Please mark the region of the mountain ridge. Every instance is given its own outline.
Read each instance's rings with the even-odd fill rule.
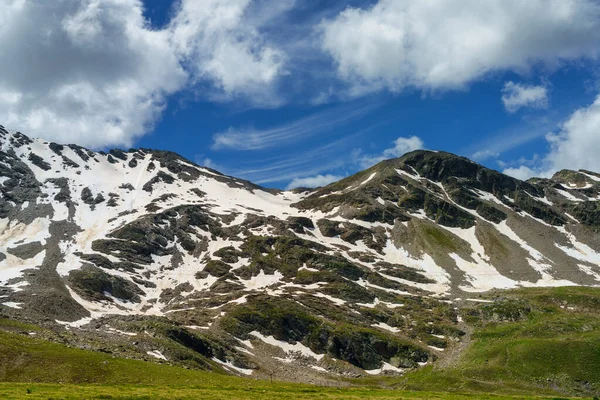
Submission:
[[[199,166],[172,152],[144,149],[93,151],[74,145],[62,145],[9,132],[0,126],[0,283],[0,313],[10,317],[44,324],[58,331],[70,328],[74,345],[115,349],[121,346],[129,356],[174,362],[238,374],[262,375],[272,370],[291,371],[300,368],[299,380],[328,379],[332,376],[397,373],[433,362],[463,337],[458,309],[463,302],[476,300],[478,293],[512,288],[574,285],[597,286],[600,282],[600,176],[590,171],[560,171],[550,179],[535,179],[524,182],[447,152],[415,151],[377,165],[322,188],[288,191],[272,190]],[[136,346],[127,338],[135,333]]]

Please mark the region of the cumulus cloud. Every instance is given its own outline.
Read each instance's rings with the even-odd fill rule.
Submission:
[[[224,167],[217,163],[212,159],[208,157],[207,157],[203,154],[196,154],[194,158],[196,164],[208,168],[215,170],[224,174],[226,169]]]
[[[600,122],[600,94],[591,105],[579,109],[574,112],[562,126],[561,130],[557,133],[547,135],[546,137],[552,149],[546,158],[550,170],[556,171],[562,169],[586,169],[600,172]]]
[[[522,165],[517,167],[504,169],[505,173],[518,177],[527,177],[536,176],[549,177],[556,172],[563,169],[585,169],[600,172],[600,159],[598,155],[600,151],[600,95],[598,95],[594,102],[590,105],[579,109],[572,113],[568,119],[562,124],[558,132],[547,134],[546,139],[549,146],[549,152],[538,160],[537,158],[531,167]]]
[[[505,174],[521,180],[526,180],[532,177],[538,176],[539,172],[526,166],[520,166],[518,167],[513,167],[504,169],[503,172]]]
[[[362,168],[367,168],[384,160],[399,157],[406,153],[416,150],[423,149],[425,143],[419,137],[415,136],[409,137],[399,137],[393,142],[395,146],[384,150],[380,155],[364,155],[359,158],[359,163]]]
[[[152,128],[163,112],[170,96],[183,90],[192,90],[201,97],[219,101],[243,100],[254,106],[267,107],[279,105],[284,97],[279,81],[290,73],[296,73],[290,92],[307,86],[316,91],[307,101],[318,104],[347,96],[338,94],[348,81],[354,95],[385,88],[396,92],[410,86],[425,90],[459,88],[494,71],[525,71],[537,64],[556,65],[562,61],[597,57],[600,47],[600,4],[594,0],[461,0],[379,0],[366,9],[348,8],[330,18],[331,11],[306,19],[302,27],[293,26],[280,35],[277,29],[290,20],[280,17],[300,2],[293,0],[176,0],[170,19],[158,30],[145,19],[142,0],[2,0],[0,4],[0,46],[4,60],[0,77],[0,123],[49,140],[77,143],[95,148],[114,145],[128,146]],[[215,147],[233,147],[249,138],[252,146],[273,134],[278,139],[302,130],[265,132],[249,129],[234,129],[215,136]],[[531,107],[544,103],[523,95],[526,91],[515,96],[507,96],[509,109],[520,101]],[[315,51],[310,27],[327,16],[317,29],[318,44],[326,53]],[[324,56],[335,60],[335,71],[326,70]]]
[[[379,0],[374,6],[365,9],[348,8],[333,19],[321,23],[322,47],[334,59],[339,76],[348,81],[357,93],[385,88],[396,92],[408,87],[415,87],[427,90],[459,88],[492,72],[504,70],[523,72],[540,62],[548,64],[585,57],[596,58],[600,50],[600,4],[593,0],[462,0],[429,0],[425,1]]]
[[[263,41],[258,27],[244,21],[244,14],[251,0],[208,0],[204,1],[182,0],[172,20],[163,30],[152,29],[144,18],[142,2],[138,0],[57,0],[51,1],[5,0],[0,3],[0,46],[4,58],[0,78],[0,123],[8,127],[21,130],[31,135],[62,142],[72,142],[93,147],[116,145],[129,146],[137,138],[150,130],[163,111],[169,95],[195,84],[202,85],[208,94],[215,93],[225,99],[267,92],[282,71],[284,55]]]
[[[508,81],[510,82],[506,82],[502,90],[502,101],[506,110],[510,113],[515,113],[521,108],[528,107],[542,109],[548,107],[548,97],[547,88],[544,86],[525,85]]]
[[[315,176],[300,178],[296,178],[291,181],[288,185],[286,189],[288,190],[303,187],[312,188],[324,186],[337,181],[344,178],[340,176],[330,174],[322,175],[320,174]]]
[[[250,95],[260,96],[256,100],[269,102],[268,98],[259,95],[283,72],[285,54],[267,43],[256,27],[243,17],[251,4],[251,0],[182,0],[169,28],[177,53],[186,60],[198,79],[209,79],[215,82],[225,96]]]
[[[32,135],[63,142],[75,142],[90,146],[112,145],[116,144],[127,145],[135,138],[148,130],[164,107],[164,96],[180,89],[188,77],[171,50],[168,33],[147,29],[140,4],[132,0],[90,0],[86,1],[62,0],[47,2],[9,0],[0,4],[0,44],[4,60],[0,77],[0,122],[9,127],[14,127]]]
[[[486,150],[480,150],[475,152],[471,157],[473,160],[478,161],[486,160],[486,159],[498,157],[501,154],[497,151],[492,150],[488,149],[484,149]]]

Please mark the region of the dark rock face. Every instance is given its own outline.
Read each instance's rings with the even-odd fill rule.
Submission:
[[[90,205],[94,205],[99,204],[105,201],[104,196],[100,193],[96,193],[98,194],[94,197],[91,191],[88,187],[86,187],[82,189],[81,196],[82,201],[86,204]]]
[[[314,229],[315,227],[313,222],[311,219],[304,217],[288,217],[287,222],[291,225],[289,225],[292,230],[297,233],[305,233],[305,229]]]
[[[279,340],[303,343],[319,354],[326,354],[334,358],[342,360],[365,369],[378,369],[382,361],[402,360],[410,367],[429,359],[429,353],[413,345],[394,338],[390,335],[380,332],[359,328],[344,324],[332,325],[312,316],[310,311],[296,303],[284,300],[277,302],[261,296],[250,298],[248,305],[237,308],[227,319],[225,323],[229,330],[236,335],[244,336],[253,331],[258,331],[265,335],[272,335]]]
[[[216,277],[222,277],[229,273],[231,266],[223,261],[215,260],[210,260],[206,265],[203,271],[207,272],[207,273]]]
[[[50,183],[54,185],[60,189],[53,198],[54,201],[61,203],[65,203],[69,209],[70,217],[72,217],[74,212],[74,203],[71,198],[71,192],[68,184],[68,180],[65,178],[49,178],[46,182]]]
[[[324,219],[317,220],[317,225],[322,234],[327,237],[334,237],[338,236],[343,240],[349,243],[355,244],[359,240],[363,241],[366,246],[375,250],[381,251],[385,245],[387,238],[385,235],[385,230],[376,228],[372,230],[358,225],[347,222],[341,223],[336,221],[332,221]]]
[[[570,207],[569,208],[575,218],[576,218],[583,224],[593,228],[595,232],[600,232],[600,201],[588,201],[586,202],[579,203]]]
[[[86,162],[93,156],[93,152],[82,147],[75,145],[71,144],[67,146],[74,151],[81,159],[82,161]]]
[[[140,302],[140,296],[145,293],[136,285],[124,279],[104,272],[98,268],[88,265],[84,265],[80,269],[72,271],[69,275],[68,280],[74,290],[80,295],[88,300],[92,301],[111,300],[108,295],[124,300],[134,302]]]
[[[33,164],[42,169],[46,171],[50,170],[51,169],[50,164],[45,161],[39,156],[33,153],[30,153],[28,158]]]
[[[68,167],[75,168],[79,168],[79,164],[78,164],[69,158],[65,156],[62,156],[63,164]]]
[[[83,188],[81,194],[81,199],[87,204],[93,204],[94,202],[93,195],[91,191],[88,187]]]
[[[578,171],[568,170],[561,170],[553,175],[549,183],[558,184],[562,187],[566,186],[571,188],[584,189],[588,186],[599,186],[598,181],[593,178],[599,178],[598,174],[590,171],[582,170]]]
[[[378,272],[380,272],[383,276],[387,275],[402,279],[419,283],[434,283],[435,281],[427,277],[421,273],[417,272],[413,269],[405,266],[404,265],[392,264],[385,262],[378,262],[376,265],[381,268]]]
[[[7,248],[6,250],[8,253],[18,257],[22,259],[30,259],[34,257],[42,251],[44,250],[44,246],[38,241],[34,241],[11,248]]]
[[[474,188],[479,189],[494,194],[499,192],[506,193],[510,193],[519,190],[525,190],[538,197],[544,195],[534,186],[529,184],[487,168],[473,162],[466,158],[443,152],[416,151],[407,154],[396,160],[383,161],[393,163],[398,161],[413,168],[417,173],[426,178],[438,182],[444,182],[453,178]]]
[[[9,178],[0,185],[0,218],[14,218],[24,221],[28,221],[34,218],[34,214],[26,216],[19,212],[21,206],[27,202],[34,204],[41,195],[41,183],[37,181],[33,172],[23,161],[19,159],[12,149],[7,152],[0,151],[0,176]],[[40,207],[37,214],[40,215],[45,215],[46,210]]]
[[[523,211],[551,225],[562,226],[568,221],[559,211],[551,207],[544,201],[546,186],[541,182],[524,182],[484,167],[465,158],[442,152],[416,151],[397,159],[384,161],[370,169],[318,190],[296,205],[301,210],[317,209],[327,213],[339,206],[339,214],[347,218],[354,218],[369,222],[382,222],[393,224],[395,220],[404,221],[410,219],[406,214],[423,210],[428,217],[442,226],[468,228],[475,225],[475,217],[461,208],[465,208],[476,211],[479,216],[493,223],[498,223],[507,219],[507,214],[502,209],[481,200],[478,193],[490,193],[501,203],[517,212]]]
[[[458,227],[466,229],[475,225],[475,219],[472,215],[453,205],[447,202],[431,196],[425,196],[423,207],[426,215],[438,224],[450,227]]]
[[[143,190],[144,190],[148,192],[152,192],[153,189],[153,185],[160,182],[164,182],[168,184],[172,184],[175,180],[176,179],[172,176],[168,174],[161,171],[157,174],[157,175],[145,184],[144,183]]]
[[[57,155],[62,156],[62,151],[64,148],[64,146],[53,142],[51,142],[48,146],[51,150],[57,154]]]
[[[127,159],[128,158],[126,153],[119,149],[113,149],[109,151],[109,154],[118,159],[123,160],[121,161],[126,161]]]

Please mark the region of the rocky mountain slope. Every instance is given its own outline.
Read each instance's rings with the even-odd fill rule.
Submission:
[[[446,152],[417,151],[382,163],[321,189],[283,191],[269,190],[197,165],[173,153],[147,149],[94,152],[78,146],[50,143],[0,128],[0,314],[51,328],[50,340],[126,356],[261,377],[275,375],[300,381],[327,382],[341,377],[401,372],[442,358],[468,336],[459,313],[460,305],[480,300],[478,293],[520,287],[596,285],[600,284],[600,175],[589,171],[561,171],[552,178],[521,181]]]

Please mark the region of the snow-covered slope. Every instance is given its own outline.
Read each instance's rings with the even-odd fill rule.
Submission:
[[[441,347],[427,345],[423,336],[407,337],[398,310],[414,299],[446,305],[488,290],[522,287],[600,284],[600,175],[587,171],[561,171],[553,179],[522,182],[450,154],[419,151],[383,163],[327,187],[308,192],[268,190],[196,165],[173,153],[146,149],[100,153],[72,145],[57,145],[0,128],[0,302],[2,312],[21,318],[54,321],[75,328],[111,316],[161,316],[190,330],[242,340],[238,350],[253,357],[262,351],[285,365],[293,354],[312,360],[313,373],[319,373],[324,356],[347,362],[375,374],[425,363]],[[375,350],[361,358],[348,355],[353,342],[338,332],[341,323],[362,326],[364,337],[355,340],[384,340],[387,350]],[[223,357],[217,362],[234,373],[248,373],[248,369]],[[399,339],[411,342],[410,356],[400,356]],[[295,317],[281,322],[279,306]],[[318,326],[325,338],[319,341],[313,335]],[[279,349],[279,357],[260,348]],[[156,349],[146,354],[169,357]]]

